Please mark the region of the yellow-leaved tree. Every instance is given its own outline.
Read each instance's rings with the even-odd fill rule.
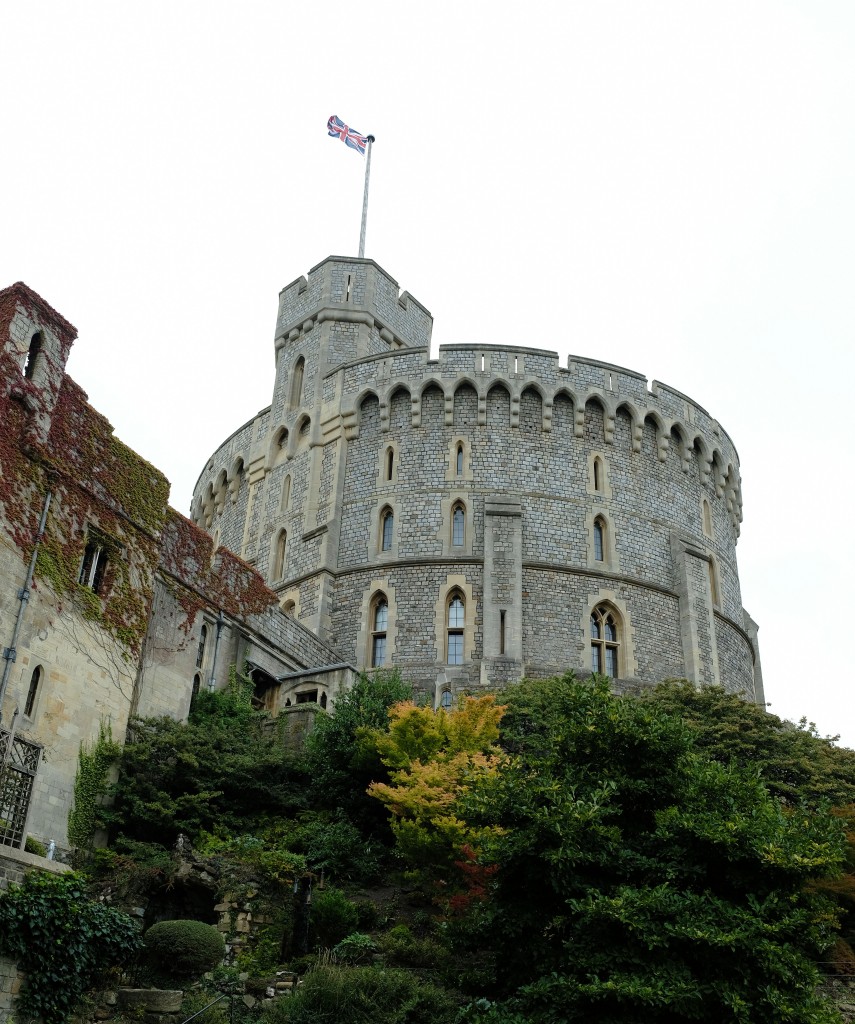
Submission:
[[[445,875],[450,867],[461,860],[469,861],[476,855],[486,838],[497,831],[494,827],[475,827],[456,814],[455,804],[460,796],[476,782],[494,774],[506,757],[497,744],[504,706],[497,704],[493,694],[475,698],[465,698],[457,708],[435,710],[405,702],[392,706],[388,731],[371,733],[382,761],[390,771],[391,783],[373,782],[367,792],[384,803],[391,813],[391,824],[400,854],[426,877]]]

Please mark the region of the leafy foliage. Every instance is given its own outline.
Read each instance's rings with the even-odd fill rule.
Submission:
[[[483,1012],[482,1021],[504,1022],[518,1016],[534,1024],[547,1021],[674,1022],[678,1021],[817,1024],[837,1019],[813,993],[818,979],[811,960],[833,942],[834,912],[827,900],[805,888],[807,881],[833,873],[843,857],[841,828],[828,813],[787,813],[766,791],[756,772],[715,762],[694,751],[692,733],[654,701],[613,697],[604,679],[581,684],[570,677],[523,683],[508,692],[504,740],[516,754],[493,776],[482,780],[463,801],[474,820],[500,826],[487,850],[498,869],[492,884],[492,901],[479,909],[474,934],[497,955],[496,990],[506,1001]],[[547,693],[552,704],[543,718],[531,713]]]
[[[113,740],[110,725],[101,723],[98,739],[91,747],[84,743],[80,747],[78,757],[78,768],[74,785],[74,802],[68,817],[68,841],[80,851],[88,851],[98,826],[102,825],[101,805],[109,790],[109,772],[121,755],[121,746]]]
[[[457,813],[455,806],[461,794],[482,777],[495,771],[503,758],[496,744],[499,734],[498,724],[503,711],[492,694],[477,698],[468,698],[456,709],[435,711],[428,707],[420,708],[410,703],[396,704],[390,711],[390,724],[387,733],[374,733],[375,743],[383,762],[390,770],[391,784],[373,782],[368,791],[392,811],[391,825],[400,852],[409,862],[425,871],[445,873],[465,846],[478,847],[492,831],[491,826],[475,828]]]
[[[335,946],[357,929],[359,918],[359,909],[343,892],[333,887],[315,890],[311,911],[311,932],[314,946],[327,948]]]
[[[271,817],[305,809],[308,784],[301,764],[283,748],[267,715],[251,709],[248,684],[241,677],[233,676],[229,688],[219,694],[199,693],[190,723],[183,725],[169,718],[137,719],[131,724],[130,739],[122,751],[113,818],[113,834],[171,847],[181,832],[194,838],[204,831],[239,834],[263,827]]]
[[[822,737],[803,720],[796,726],[718,687],[696,688],[687,682],[671,680],[661,684],[641,697],[683,720],[695,735],[695,745],[722,763],[751,764],[760,774],[770,792],[785,802],[815,806],[825,800],[840,806],[855,803],[855,750],[838,747],[832,739]]]
[[[27,976],[27,983],[20,997],[22,1009],[49,1024],[63,1024],[70,1019],[82,997],[97,981],[102,972],[131,958],[142,944],[134,921],[116,909],[87,898],[81,875],[70,873],[61,875],[31,873],[20,886],[12,886],[0,895],[0,952],[16,961]]]
[[[196,979],[222,962],[225,948],[222,936],[215,927],[196,920],[169,920],[155,923],[145,934],[144,939],[146,959],[157,973],[177,980]]]
[[[289,999],[276,1000],[265,1008],[262,1020],[270,1024],[423,1024],[452,1024],[455,1018],[455,1006],[447,994],[435,986],[421,980],[409,971],[376,967],[351,967],[331,964],[318,967],[306,976],[300,989]]]
[[[411,698],[413,689],[402,681],[398,673],[378,670],[371,676],[361,675],[351,689],[336,700],[335,715],[319,714],[307,744],[307,760],[313,783],[314,805],[320,808],[339,810],[365,835],[382,834],[384,819],[382,809],[365,794],[371,781],[387,779],[387,774],[369,734],[373,730],[384,730],[388,727],[390,706]]]

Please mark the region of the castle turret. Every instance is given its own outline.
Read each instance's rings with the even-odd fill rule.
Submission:
[[[280,293],[276,335],[277,371],[272,405],[233,434],[211,458],[196,487],[192,514],[225,544],[255,563],[289,611],[364,667],[395,665],[439,702],[459,692],[532,674],[597,669],[625,686],[683,675],[699,684],[716,683],[760,700],[756,630],[742,609],[735,552],[742,510],[738,455],[727,433],[702,407],[674,389],[609,363],[572,355],[563,366],[554,351],[499,344],[442,345],[437,360],[429,358],[430,314],[372,261],[331,257]]]

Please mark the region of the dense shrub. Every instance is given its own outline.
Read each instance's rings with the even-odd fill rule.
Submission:
[[[159,922],[151,927],[144,936],[146,959],[150,966],[157,972],[176,979],[193,978],[211,970],[222,961],[224,953],[224,942],[221,935],[214,926],[192,920],[172,920]]]
[[[378,949],[377,945],[370,935],[358,932],[353,932],[336,945],[332,951],[335,959],[340,963],[353,965],[367,962]]]
[[[422,981],[408,971],[373,967],[348,967],[337,965],[323,965],[306,976],[296,995],[289,999],[276,1000],[266,1007],[262,1019],[267,1024],[429,1024],[450,1024],[455,1018],[455,1005],[447,994],[433,985]]]
[[[317,890],[313,897],[310,920],[313,943],[315,947],[332,947],[356,930],[359,919],[359,908],[339,890],[331,887],[321,890]]]
[[[41,1018],[44,1024],[62,1024],[70,1018],[85,993],[94,986],[106,969],[128,962],[141,945],[135,921],[118,910],[87,898],[82,877],[75,873],[57,875],[32,872],[21,885],[13,885],[0,894],[0,953],[14,960],[26,974],[27,982],[19,1000],[25,1017]]]
[[[431,937],[419,938],[414,936],[408,927],[402,924],[394,927],[386,934],[382,936],[380,942],[381,948],[389,963],[398,966],[407,966],[425,968],[437,968],[443,966],[449,959],[448,949]]]

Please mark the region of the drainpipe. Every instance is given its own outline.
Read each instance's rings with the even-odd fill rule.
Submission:
[[[215,643],[212,661],[211,672],[208,685],[209,692],[214,692],[216,685],[216,674],[218,651],[222,631],[225,621],[222,610],[219,609],[216,627]]]
[[[23,588],[18,592],[19,606],[10,646],[3,650],[4,667],[0,684],[0,722],[2,722],[2,709],[12,665],[16,660],[16,646],[26,607],[30,597],[30,589],[34,573],[39,547],[44,534],[48,512],[53,494],[48,490],[45,499],[38,531]]]

